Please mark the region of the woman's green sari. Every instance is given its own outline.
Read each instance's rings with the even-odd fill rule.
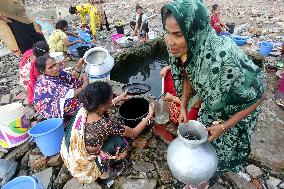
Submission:
[[[178,63],[178,58],[174,57],[170,55],[169,61],[176,91],[180,97],[182,93],[182,81],[181,70],[186,70],[193,89],[197,92],[197,96],[202,102],[201,108],[199,112],[199,121],[208,127],[210,123],[219,119],[226,121],[234,114],[246,108],[255,103],[262,95],[265,89],[262,71],[246,56],[246,54],[235,45],[230,38],[218,37],[209,24],[209,16],[207,8],[201,1],[195,0],[177,0],[170,4],[166,4],[162,10],[163,23],[165,24],[165,16],[166,10],[170,10],[177,21],[188,44],[189,49],[187,61],[181,67]],[[219,164],[217,174],[230,171],[237,172],[248,156],[250,152],[250,139],[252,130],[256,122],[259,111],[258,109],[244,119],[220,137],[212,142],[218,154]]]

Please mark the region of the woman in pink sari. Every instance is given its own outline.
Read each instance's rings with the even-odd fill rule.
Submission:
[[[22,59],[21,57],[19,68],[20,66],[19,73],[20,79],[19,84],[24,87],[27,91],[28,100],[28,104],[32,104],[34,96],[34,88],[36,81],[36,80],[39,75],[35,65],[36,59],[36,58],[41,56],[49,52],[49,47],[46,41],[40,41],[34,44],[32,49],[28,50],[24,53]]]

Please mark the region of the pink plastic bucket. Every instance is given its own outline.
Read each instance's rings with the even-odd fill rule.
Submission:
[[[121,38],[125,36],[124,34],[112,34],[111,38],[114,43],[117,44],[116,40]]]

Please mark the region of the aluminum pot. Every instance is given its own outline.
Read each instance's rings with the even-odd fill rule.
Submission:
[[[207,141],[208,137],[208,133],[204,125],[197,121],[190,120],[187,125],[181,124],[178,128],[178,136],[169,146],[167,152],[167,162],[170,170],[175,178],[182,182],[186,184],[198,184],[209,179],[215,172],[217,168],[218,161],[216,152],[213,146]],[[184,137],[187,135],[189,135],[193,137],[197,137],[197,139],[188,139]]]
[[[85,69],[84,67],[85,73],[87,73],[89,77],[89,78],[91,81],[108,79],[110,78],[110,72],[114,65],[114,60],[112,56],[109,53],[107,49],[100,47],[96,47],[89,49],[85,54],[83,58],[84,58],[85,62]]]

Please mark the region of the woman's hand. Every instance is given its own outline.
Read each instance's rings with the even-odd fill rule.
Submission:
[[[152,102],[149,104],[148,115],[151,116],[151,119],[154,115],[154,103]]]
[[[83,76],[82,81],[83,79],[83,83],[82,87],[83,89],[89,84],[89,80],[87,76],[85,76],[87,75]]]
[[[79,43],[85,43],[81,40],[77,40],[74,42]]]
[[[170,102],[174,101],[176,97],[170,93],[168,91],[165,96],[164,98],[163,96],[163,100]]]
[[[85,63],[83,58],[80,58],[78,62],[77,63],[75,70],[72,72],[72,76],[76,78],[79,78],[81,72],[83,68],[84,63]]]
[[[123,100],[126,100],[132,97],[132,96],[127,94],[127,91],[125,91],[125,92],[114,98],[112,102],[113,102],[114,105]]]
[[[96,43],[97,42],[96,37],[97,36],[93,36],[91,43]]]
[[[188,122],[187,117],[188,113],[186,107],[183,108],[181,105],[179,117],[178,122],[179,120],[179,124],[184,123],[186,124]]]
[[[80,71],[82,70],[83,66],[85,63],[84,59],[82,58],[81,57],[77,63],[76,67],[78,67],[76,68],[81,70]],[[76,70],[78,71],[80,70]]]
[[[210,142],[218,138],[225,133],[226,130],[225,129],[223,124],[216,124],[214,125],[213,123],[213,125],[207,128],[207,130],[209,134],[208,141]]]
[[[170,66],[167,66],[163,68],[160,70],[160,76],[161,78],[166,76],[166,75],[170,68]]]
[[[125,92],[116,97],[117,98],[117,102],[124,100],[126,100],[132,97],[130,96],[132,95],[128,95],[126,90]]]

